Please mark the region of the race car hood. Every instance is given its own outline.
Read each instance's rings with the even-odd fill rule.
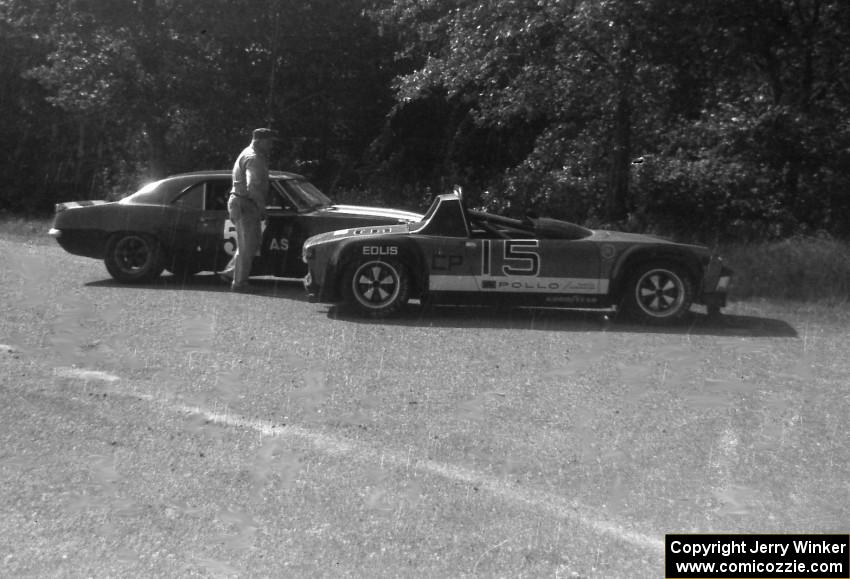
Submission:
[[[391,219],[395,219],[408,222],[417,222],[422,220],[423,215],[418,213],[400,210],[366,206],[342,205],[333,205],[324,209],[325,211],[343,213],[354,216],[377,217]]]
[[[309,247],[329,242],[338,242],[350,238],[372,236],[379,236],[399,234],[408,234],[411,227],[407,224],[401,224],[399,225],[385,225],[363,226],[323,233],[315,235],[306,240],[304,244],[305,249]]]
[[[687,244],[676,242],[668,238],[647,234],[642,234],[603,230],[593,230],[593,234],[587,239],[598,242],[611,242],[615,243],[620,242],[630,244],[657,244],[681,246],[690,248],[694,250],[708,250],[705,246],[701,245]]]

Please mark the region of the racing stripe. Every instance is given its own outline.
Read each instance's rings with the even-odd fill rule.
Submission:
[[[453,291],[476,292],[480,291],[476,278],[472,276],[444,275],[435,275],[431,274],[429,278],[429,289],[432,291]]]
[[[608,293],[609,285],[609,279],[598,278],[523,277],[519,276],[469,276],[447,275],[431,275],[429,279],[429,290],[434,291],[447,291],[495,293],[538,293],[561,294],[583,294],[602,295]]]

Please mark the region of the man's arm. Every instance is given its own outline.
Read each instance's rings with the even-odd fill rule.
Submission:
[[[245,168],[246,178],[246,186],[249,197],[255,202],[260,210],[261,218],[265,220],[266,214],[266,199],[269,185],[267,165],[262,158],[255,156],[247,161]]]

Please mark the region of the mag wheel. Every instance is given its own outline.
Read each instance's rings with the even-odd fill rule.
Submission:
[[[106,249],[105,264],[109,272],[116,280],[127,283],[139,283],[153,280],[161,274],[164,268],[162,250],[156,239],[150,236],[136,233],[118,233],[109,239]]]
[[[349,267],[343,281],[344,285],[343,292],[345,302],[360,312],[373,317],[384,317],[401,310],[408,301],[410,285],[409,277],[403,265],[394,260],[383,261],[374,260],[359,263]]]
[[[641,266],[632,273],[626,286],[626,291],[622,305],[626,312],[639,321],[654,324],[674,323],[682,318],[689,310],[693,300],[693,283],[688,275],[678,267],[659,263],[649,263]]]

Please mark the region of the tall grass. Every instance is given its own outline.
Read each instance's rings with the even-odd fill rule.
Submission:
[[[794,237],[785,240],[752,244],[738,244],[725,247],[722,251],[725,260],[735,271],[736,275],[731,294],[734,299],[745,299],[751,297],[759,297],[811,301],[824,300],[846,302],[850,297],[850,243],[826,237]]]
[[[3,238],[19,240],[38,243],[52,241],[48,234],[52,221],[52,217],[38,218],[29,218],[21,217],[0,213],[0,234]]]

